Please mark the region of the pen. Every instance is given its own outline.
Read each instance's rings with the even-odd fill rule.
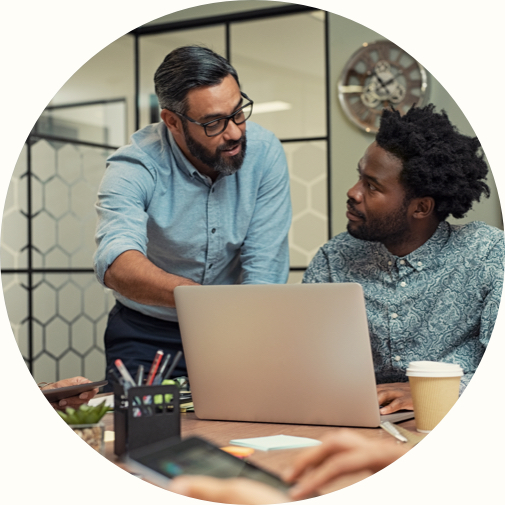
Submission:
[[[113,368],[112,368],[108,370],[108,372],[114,379],[118,384],[121,384],[121,382],[120,378],[117,373]]]
[[[159,370],[154,379],[153,384],[153,385],[157,385],[161,384],[162,378],[169,361],[170,361],[171,355],[167,354],[163,360],[159,368]]]
[[[408,442],[408,439],[400,433],[396,427],[395,427],[391,422],[388,421],[381,423],[381,427],[391,435],[401,442]]]
[[[115,364],[118,370],[123,378],[125,382],[125,389],[129,389],[128,388],[136,385],[133,379],[127,369],[124,365],[121,359],[115,359]]]
[[[144,367],[143,365],[139,365],[137,370],[137,374],[135,380],[137,386],[141,386],[143,382],[144,371]]]
[[[155,376],[159,366],[161,359],[163,355],[163,351],[162,350],[158,350],[153,360],[148,376],[147,375],[146,385],[152,385]]]
[[[161,379],[161,383],[165,380],[169,379],[172,374],[173,370],[174,370],[183,354],[182,351],[178,351],[170,367],[165,374]]]

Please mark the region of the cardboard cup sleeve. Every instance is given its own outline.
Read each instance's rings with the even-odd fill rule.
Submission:
[[[460,381],[463,371],[459,365],[439,362],[422,361],[410,363],[407,372],[411,388],[417,432],[430,433],[445,416],[458,400]]]

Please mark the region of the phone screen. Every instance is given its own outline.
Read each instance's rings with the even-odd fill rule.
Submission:
[[[132,459],[170,478],[180,475],[205,475],[220,478],[244,477],[264,483],[285,492],[289,489],[289,485],[284,483],[280,478],[262,469],[222,451],[217,447],[202,439],[194,437],[184,440],[179,443],[145,454],[136,456],[131,454]]]

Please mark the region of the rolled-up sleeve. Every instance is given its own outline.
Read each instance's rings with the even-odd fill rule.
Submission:
[[[146,211],[153,193],[155,184],[154,175],[140,162],[129,157],[123,156],[118,152],[110,158],[98,192],[98,199],[95,207],[98,215],[98,220],[95,238],[97,248],[94,258],[94,268],[98,281],[104,285],[104,276],[107,269],[119,255],[128,250],[137,250],[146,255],[147,250],[147,238],[146,227],[148,216]]]
[[[269,165],[264,172],[265,174],[257,193],[254,211],[241,252],[241,260],[243,272],[243,284],[286,283],[289,273],[289,256],[288,235],[292,216],[288,168],[284,151],[280,142],[275,137],[264,157],[265,162]]]

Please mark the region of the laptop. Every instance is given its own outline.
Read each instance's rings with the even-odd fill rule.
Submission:
[[[196,416],[200,419],[295,424],[361,427],[378,427],[382,421],[396,422],[414,417],[412,410],[380,416],[363,290],[358,283],[320,283],[322,284],[183,286],[175,288],[175,298],[188,374]]]

